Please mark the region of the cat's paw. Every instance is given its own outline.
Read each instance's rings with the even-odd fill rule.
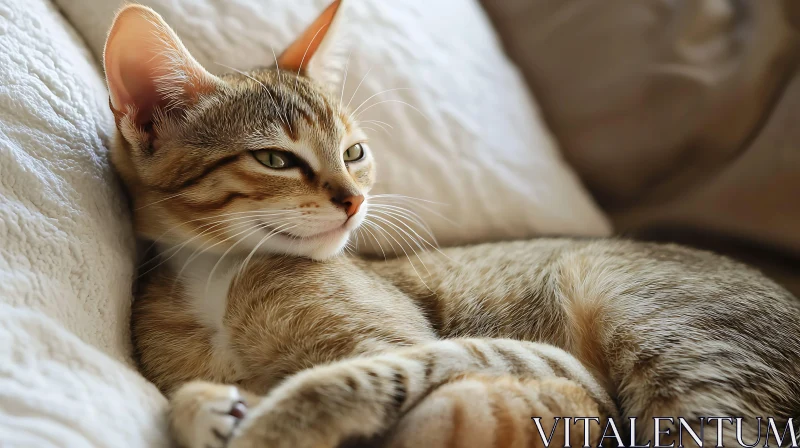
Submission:
[[[237,430],[229,448],[337,448],[343,446],[371,446],[367,445],[349,445],[353,441],[370,440],[380,436],[402,415],[401,408],[405,401],[409,380],[398,366],[362,359],[356,359],[313,369],[300,373],[288,379],[252,408],[247,418]]]
[[[171,422],[174,433],[178,442],[187,448],[225,448],[232,437],[236,428],[247,413],[247,409],[237,387],[221,385],[202,382],[191,382],[181,387],[172,398]]]

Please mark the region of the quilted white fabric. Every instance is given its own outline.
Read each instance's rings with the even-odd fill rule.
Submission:
[[[438,204],[419,203],[432,210],[416,207],[442,245],[552,234],[607,235],[610,226],[563,161],[518,72],[506,58],[493,30],[476,0],[352,0],[344,3],[350,56],[342,98],[354,109],[364,102],[361,118],[369,134],[379,169],[375,194],[390,193],[422,198]],[[142,0],[164,16],[198,60],[212,72],[231,71],[220,64],[242,70],[271,63],[279,52],[328,4],[330,0]],[[119,2],[101,0],[55,0],[100,57],[106,32]]]
[[[92,57],[52,4],[43,0],[1,0],[0,9],[0,209],[0,447],[158,447],[167,445],[163,396],[138,374],[130,359],[129,312],[133,266],[133,239],[125,204],[106,160],[106,147],[113,125],[103,81]]]
[[[59,0],[59,7],[74,23],[92,50],[87,50],[48,0],[0,0],[0,255],[0,445],[16,447],[157,447],[169,445],[164,417],[165,399],[137,373],[131,360],[128,324],[134,266],[134,244],[124,200],[106,159],[106,148],[114,126],[101,73],[95,64],[117,2],[102,0]],[[459,225],[425,215],[442,243],[529,236],[542,233],[605,234],[609,226],[559,156],[515,70],[504,57],[490,27],[473,0],[364,0],[350,3],[355,38],[344,95],[356,106],[369,99],[362,120],[379,120],[393,126],[389,134],[374,132],[372,146],[382,167],[377,191],[404,194],[447,204],[437,210]],[[324,7],[325,0],[149,0],[176,28],[199,60],[215,72],[223,71],[214,61],[242,69],[272,61],[271,43],[277,52]],[[407,102],[417,109],[394,102],[376,103],[388,99]]]

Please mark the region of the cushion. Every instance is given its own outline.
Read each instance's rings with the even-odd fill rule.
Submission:
[[[106,147],[115,123],[107,107],[107,93],[94,58],[51,3],[44,0],[6,0],[0,6],[0,140],[0,366],[0,445],[24,447],[110,447],[153,447],[168,446],[164,412],[167,400],[138,373],[130,356],[129,313],[134,267],[134,244],[127,207],[106,159]]]
[[[440,244],[447,245],[548,234],[606,235],[611,228],[559,154],[558,148],[541,120],[534,102],[513,65],[507,60],[494,33],[476,1],[448,0],[405,0],[401,2],[370,0],[345,2],[351,51],[342,98],[355,109],[359,109],[378,163],[378,183],[372,193],[402,195],[423,200],[406,200],[394,197],[376,201],[411,207],[428,223]],[[144,0],[168,21],[200,63],[214,73],[271,64],[278,53],[326,6],[329,0],[245,0],[234,2],[219,0]],[[107,27],[120,3],[96,0],[56,0],[60,7],[87,39],[95,54],[100,57]],[[361,251],[379,251],[373,244],[360,244]]]
[[[795,62],[800,54],[800,8],[795,0],[743,2],[735,0],[701,0],[678,2],[655,0],[585,0],[577,3],[555,0],[482,1],[503,39],[507,49],[525,74],[569,160],[611,216],[617,231],[649,238],[680,241],[727,253],[757,264],[800,295],[800,278],[796,268],[800,255],[800,206],[800,160],[796,146],[798,139],[794,118],[800,113],[800,73]]]

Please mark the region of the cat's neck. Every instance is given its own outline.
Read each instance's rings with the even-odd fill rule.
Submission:
[[[175,280],[181,284],[186,294],[202,305],[215,303],[224,307],[225,300],[232,281],[241,268],[244,259],[243,255],[232,253],[224,254],[187,247],[176,249],[172,246],[158,243],[157,248],[160,255],[161,261],[171,273]]]

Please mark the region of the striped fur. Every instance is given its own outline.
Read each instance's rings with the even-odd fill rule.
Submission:
[[[385,420],[366,420],[363,414],[345,420],[355,401],[351,382],[362,382],[364,365],[373,365],[382,380],[366,399],[371,400],[370,416],[380,417],[376,410],[395,402],[398,370],[412,384],[438,384],[463,373],[512,374],[524,381],[563,377],[585,388],[602,413],[609,412],[589,386],[595,382],[619,404],[621,417],[639,417],[641,443],[653,437],[652,417],[742,416],[749,422],[756,416],[773,416],[785,422],[800,406],[800,305],[795,297],[754,271],[720,256],[679,247],[612,240],[543,239],[526,242],[499,243],[451,249],[420,255],[431,272],[415,270],[406,259],[367,262],[351,258],[339,258],[322,263],[298,258],[264,257],[233,283],[224,322],[232,332],[232,352],[246,369],[229,376],[218,370],[216,376],[196,375],[266,397],[235,431],[232,446],[335,446],[342,441],[379,434],[401,421],[407,407],[425,406],[419,395],[405,394],[405,407]],[[559,362],[571,366],[543,375],[522,340],[551,344],[570,353]],[[142,345],[146,353],[162,354],[167,361],[187,347],[150,342],[162,329],[150,328]],[[147,362],[144,371],[166,391],[176,387],[159,362]],[[492,421],[472,422],[477,431],[494,432],[497,424]],[[491,340],[451,342],[448,338],[513,338],[495,343]],[[433,355],[401,362],[397,356],[428,351]],[[175,427],[184,438],[198,428],[192,424]],[[575,381],[573,374],[587,369],[593,379]],[[745,427],[744,440],[756,440],[755,427]],[[331,432],[323,442],[308,427]],[[159,319],[157,314],[137,316],[142,323]],[[177,330],[172,337],[199,345],[197,338],[179,337]],[[709,443],[715,442],[715,430],[706,430]],[[288,440],[287,445],[265,443],[274,439]],[[354,357],[325,367],[305,368]],[[725,437],[732,441],[734,428],[728,426]],[[445,372],[431,378],[429,371]],[[280,273],[265,282],[268,273]],[[197,365],[215,365],[200,359]],[[169,309],[162,301],[159,312]],[[428,360],[433,367],[419,367]],[[527,412],[520,419],[534,417]]]
[[[421,403],[411,410],[389,434],[386,441],[386,448],[415,448],[419,447],[442,448],[471,448],[500,447],[543,448],[545,444],[537,426],[527,416],[541,417],[540,423],[548,443],[555,447],[570,445],[583,447],[585,436],[582,424],[570,428],[569,441],[563,430],[563,416],[605,416],[584,388],[572,381],[561,378],[530,379],[511,376],[498,376],[470,374],[456,376],[434,390]],[[589,432],[590,446],[599,446],[601,431]]]
[[[137,233],[154,244],[155,256],[142,267],[140,290],[132,309],[132,333],[143,373],[174,400],[171,417],[177,439],[186,447],[335,447],[341,444],[384,446],[500,447],[539,446],[530,416],[548,418],[570,413],[641,418],[643,442],[653,434],[651,417],[770,416],[783,421],[800,414],[800,306],[796,298],[757,272],[725,258],[680,247],[613,240],[546,239],[481,245],[419,254],[419,259],[371,260],[338,256],[372,201],[367,195],[375,179],[371,155],[356,163],[344,163],[343,151],[364,139],[357,123],[330,88],[311,72],[281,70],[283,55],[275,67],[213,78],[198,65],[156,13],[137,5],[121,10],[106,46],[106,67],[119,134],[110,155],[131,196]],[[285,151],[298,161],[292,170],[270,170],[250,154],[265,147]],[[129,55],[143,51],[141,63],[160,62],[138,85],[118,75]],[[334,200],[343,194],[367,196],[359,214],[349,217]],[[295,48],[329,48],[300,40],[289,54],[305,54]],[[319,19],[336,22],[337,1]],[[746,427],[745,440],[754,440],[754,427]],[[327,66],[310,54],[313,67]],[[163,74],[165,65],[178,74]]]
[[[254,403],[248,417],[236,430],[243,435],[234,438],[231,447],[292,447],[319,446],[334,447],[353,439],[373,439],[389,432],[381,444],[390,447],[488,447],[537,446],[536,426],[531,423],[530,416],[542,417],[544,425],[552,426],[553,417],[565,415],[590,415],[602,418],[616,417],[616,408],[612,400],[587,371],[567,353],[550,345],[499,339],[451,339],[308,370],[293,377],[268,396]],[[193,413],[195,420],[207,420],[192,398],[199,393],[217,392],[219,398],[232,397],[232,402],[240,399],[230,387],[201,383],[190,383],[176,393],[174,419],[180,440],[187,446],[202,446],[209,441],[192,431],[199,425],[178,421]],[[475,383],[488,394],[481,403],[475,395]],[[576,429],[571,440],[583,441],[583,433]],[[399,417],[408,413],[400,425],[391,431]],[[475,372],[465,376],[461,372]]]

